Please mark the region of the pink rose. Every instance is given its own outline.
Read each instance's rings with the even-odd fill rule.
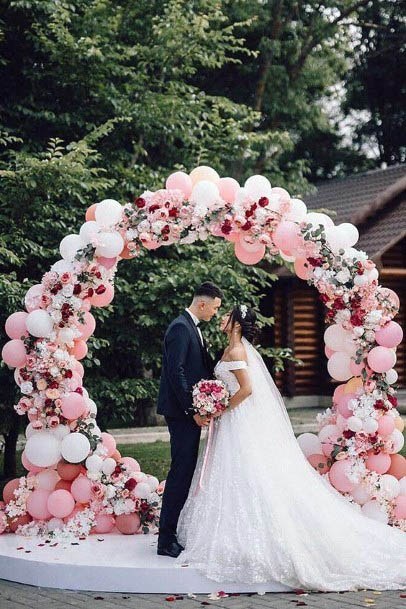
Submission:
[[[38,430],[43,428],[43,423],[39,420],[34,420],[36,421],[32,421],[31,426],[32,424],[32,428]]]
[[[60,422],[59,417],[55,416],[51,416],[48,420],[48,424],[50,428],[54,428],[58,426]]]
[[[69,283],[71,281],[72,277],[71,273],[67,272],[65,272],[61,275],[60,280],[61,282],[65,284]]]

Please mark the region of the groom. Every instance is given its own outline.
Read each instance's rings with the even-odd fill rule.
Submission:
[[[171,466],[167,478],[162,503],[157,554],[176,558],[184,548],[178,543],[176,535],[178,519],[187,497],[197,461],[201,429],[210,422],[206,418],[194,413],[192,409],[192,386],[202,379],[213,378],[213,364],[208,353],[199,325],[200,321],[210,321],[217,312],[221,304],[222,292],[216,285],[210,282],[205,282],[196,289],[191,305],[169,325],[164,338],[162,369],[157,412],[164,415],[169,429],[171,449]]]

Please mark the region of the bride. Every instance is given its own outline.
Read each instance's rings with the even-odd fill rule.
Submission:
[[[230,341],[215,369],[215,376],[226,384],[231,396],[229,409],[213,421],[211,443],[204,464],[204,450],[200,453],[188,497],[180,515],[178,526],[178,539],[185,549],[175,561],[175,565],[187,564],[216,582],[265,583],[273,580],[290,587],[330,591],[356,590],[360,588],[381,589],[406,589],[406,533],[364,516],[322,478],[307,461],[297,442],[282,398],[260,355],[250,342],[255,332],[256,312],[241,304],[222,318],[221,327]]]

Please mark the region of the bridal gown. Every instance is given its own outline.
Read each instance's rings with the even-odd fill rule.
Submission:
[[[205,467],[202,473],[205,449],[200,452],[188,497],[180,515],[178,526],[178,540],[186,548],[175,561],[176,566],[187,564],[214,581],[254,584],[276,581],[292,588],[304,588],[309,590],[340,591],[364,588],[379,590],[406,589],[406,533],[363,515],[321,477],[308,462],[297,443],[283,400],[260,355],[249,342],[243,339],[248,359],[248,370],[252,384],[252,394],[238,406],[213,421],[212,436]],[[238,381],[232,371],[247,366],[245,361],[221,361],[216,364],[215,375],[226,384],[232,395],[239,389]]]

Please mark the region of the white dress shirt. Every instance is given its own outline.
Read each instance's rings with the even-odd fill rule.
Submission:
[[[197,329],[202,345],[204,345],[203,338],[201,331],[199,327],[200,320],[197,317],[189,308],[184,309],[186,310],[191,317],[197,328]]]

